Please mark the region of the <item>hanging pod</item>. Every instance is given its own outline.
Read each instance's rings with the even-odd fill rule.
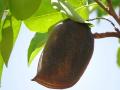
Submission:
[[[50,35],[48,40],[42,53],[41,56],[38,66],[38,70],[37,74],[33,80],[34,81],[38,82],[40,84],[44,85],[45,87],[57,89],[61,89],[68,88],[74,85],[79,79],[82,75],[86,68],[91,58],[93,52],[94,46],[94,38],[88,25],[89,24],[83,23],[79,23],[69,19],[67,19],[60,23],[59,23],[55,26],[54,26],[53,30]]]

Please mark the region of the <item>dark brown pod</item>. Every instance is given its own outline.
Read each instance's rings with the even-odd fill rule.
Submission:
[[[82,75],[86,68],[89,62],[93,52],[94,44],[94,40],[93,36],[89,27],[86,23],[80,23],[67,19],[61,23],[57,24],[53,29],[52,33],[51,33],[47,42],[44,49],[39,62],[38,68],[38,72],[36,76],[33,80],[49,88],[60,89],[68,88],[74,85],[79,79]]]

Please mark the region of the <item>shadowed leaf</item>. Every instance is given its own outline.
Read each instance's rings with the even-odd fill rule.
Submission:
[[[18,34],[19,32],[20,27],[21,23],[21,22],[16,20],[15,18],[11,17],[11,15],[8,15],[5,20],[4,25],[3,25],[1,33],[2,33],[2,41],[0,42],[0,46],[1,54],[6,65],[8,64],[9,58],[13,48],[15,42]]]

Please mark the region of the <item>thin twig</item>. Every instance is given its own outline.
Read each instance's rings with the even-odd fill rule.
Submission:
[[[108,19],[103,17],[98,17],[96,18],[95,18],[87,20],[87,21],[91,21],[99,19],[102,19],[107,21],[111,23],[111,24],[114,28],[115,31],[120,32],[120,31],[111,20]]]
[[[118,17],[114,10],[112,6],[112,1],[111,0],[107,0],[108,4],[108,7],[105,5],[99,0],[95,0],[95,1],[102,9],[103,7],[103,11],[104,10],[115,19],[118,23],[120,26],[120,20],[119,15]]]
[[[114,18],[120,25],[120,21],[113,7],[112,2],[111,0],[107,0],[107,2],[109,9],[109,14],[114,17]]]
[[[94,33],[93,35],[95,39],[99,39],[103,38],[112,37],[120,38],[120,32],[106,32],[104,33]]]

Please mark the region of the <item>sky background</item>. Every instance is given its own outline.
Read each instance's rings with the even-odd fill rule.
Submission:
[[[90,62],[86,70],[81,78],[78,83],[72,87],[65,90],[120,90],[120,68],[117,66],[116,61],[116,55],[117,49],[120,45],[118,43],[118,39],[114,38],[106,38],[102,39],[99,39],[95,40],[94,52]],[[22,25],[20,33],[17,40],[10,58],[9,64],[7,68],[5,66],[4,68],[2,80],[2,84],[0,90],[51,90],[35,82],[34,82],[30,80],[36,75],[38,62],[40,54],[40,52],[37,56],[29,68],[27,61],[27,52],[29,45],[30,41],[34,35],[34,33],[29,31],[24,25]],[[113,27],[108,22],[103,20],[103,21],[94,27],[92,28],[92,32],[100,32],[113,31]],[[93,22],[91,23],[95,24],[97,23]],[[109,19],[111,19],[110,16]]]

